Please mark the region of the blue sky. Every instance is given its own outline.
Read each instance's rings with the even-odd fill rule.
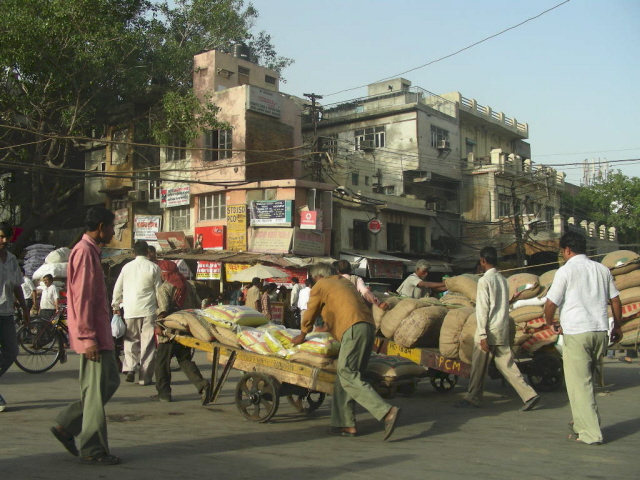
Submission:
[[[640,108],[637,87],[640,69],[640,0],[572,0],[553,11],[460,54],[404,75],[413,84],[435,93],[455,91],[529,125],[532,159],[538,164],[563,164],[593,159],[622,160],[640,158]],[[324,104],[367,95],[365,87],[337,95],[329,94],[390,77],[458,50],[536,15],[562,2],[562,0],[511,1],[501,0],[397,0],[393,2],[377,0],[252,0],[260,15],[255,29],[269,32],[279,54],[293,58],[296,63],[282,72],[287,81],[280,89],[295,96],[310,92],[325,95]],[[610,165],[630,176],[640,176],[640,161]],[[583,169],[573,166],[558,166],[572,183],[580,183]]]

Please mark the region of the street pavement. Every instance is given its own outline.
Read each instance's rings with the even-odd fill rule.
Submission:
[[[156,388],[123,382],[107,408],[110,449],[124,461],[119,466],[99,467],[78,464],[48,431],[57,412],[80,395],[77,380],[78,356],[72,353],[68,362],[40,375],[26,374],[14,366],[0,380],[0,390],[10,407],[0,415],[0,480],[114,478],[120,480],[213,478],[218,479],[424,479],[640,479],[640,365],[637,358],[631,365],[605,359],[605,388],[597,391],[606,444],[599,446],[580,445],[567,440],[570,411],[565,389],[543,394],[537,409],[524,413],[518,410],[521,404],[514,391],[497,380],[488,380],[483,408],[469,410],[452,408],[453,403],[461,399],[467,385],[464,379],[449,393],[437,393],[425,379],[411,397],[389,400],[402,408],[399,425],[390,441],[382,442],[382,426],[363,410],[358,413],[359,437],[353,438],[327,436],[330,398],[313,415],[298,414],[283,397],[280,408],[270,423],[263,424],[246,421],[235,408],[234,389],[239,373],[231,375],[216,405],[201,406],[199,396],[181,372],[173,372],[173,403],[156,403],[148,400]],[[206,376],[211,370],[204,353],[198,352],[195,358]]]

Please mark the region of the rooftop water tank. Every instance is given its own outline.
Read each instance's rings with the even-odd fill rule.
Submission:
[[[251,52],[250,48],[246,45],[242,43],[237,43],[232,46],[232,56],[238,58],[248,61],[250,61]]]

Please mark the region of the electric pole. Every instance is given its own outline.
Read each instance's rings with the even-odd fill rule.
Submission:
[[[321,148],[320,141],[317,132],[318,114],[323,108],[317,104],[317,100],[321,100],[323,96],[312,93],[304,93],[303,95],[311,100],[311,105],[310,105],[313,129],[313,147],[315,152],[320,152]],[[320,183],[323,179],[322,170],[321,166],[322,158],[320,154],[316,153],[314,156],[314,163],[313,167],[314,177]]]
[[[524,243],[521,214],[519,206],[520,202],[516,194],[516,189],[515,182],[512,180],[511,187],[512,206],[513,210],[514,226],[516,245],[516,261],[517,267],[524,267],[525,252]]]

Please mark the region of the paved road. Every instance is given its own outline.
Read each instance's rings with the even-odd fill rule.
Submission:
[[[14,367],[0,379],[0,389],[11,408],[0,415],[0,479],[116,478],[120,480],[213,478],[219,479],[369,479],[374,478],[431,479],[581,479],[640,478],[640,373],[640,364],[629,365],[606,360],[607,390],[601,390],[598,397],[607,444],[600,446],[577,445],[565,440],[570,413],[565,390],[544,394],[540,406],[532,412],[519,413],[520,403],[511,387],[502,387],[500,381],[489,381],[484,408],[460,411],[450,405],[461,398],[467,383],[463,381],[449,394],[437,393],[425,380],[412,397],[391,400],[404,410],[392,442],[382,442],[381,426],[365,413],[359,414],[359,438],[331,437],[325,434],[329,418],[328,402],[310,416],[298,414],[285,402],[270,424],[246,422],[237,411],[232,396],[237,375],[229,380],[217,405],[200,406],[198,394],[179,371],[174,373],[174,403],[150,403],[147,398],[155,392],[154,387],[123,383],[107,408],[111,449],[123,459],[122,466],[94,467],[77,464],[48,431],[58,410],[78,397],[77,371],[78,357],[70,354],[69,362],[41,375],[28,375]],[[203,371],[210,371],[203,353],[195,355]]]

